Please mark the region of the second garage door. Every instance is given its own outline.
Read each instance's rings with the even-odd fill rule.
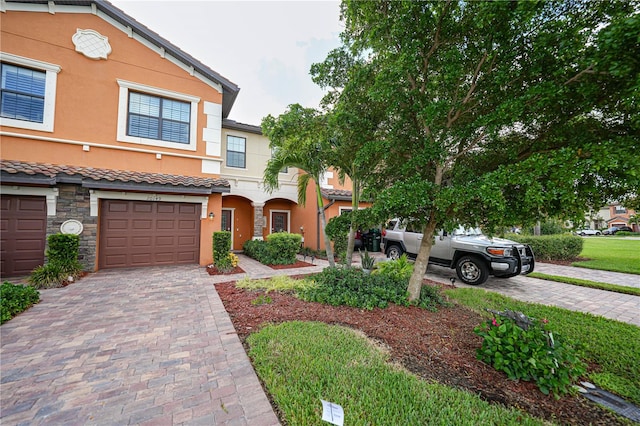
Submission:
[[[114,200],[101,200],[99,268],[130,267],[198,263],[199,259],[200,221],[201,205],[193,203],[178,203]]]

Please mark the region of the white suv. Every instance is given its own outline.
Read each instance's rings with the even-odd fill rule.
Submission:
[[[522,274],[528,274],[534,270],[535,259],[531,246],[504,239],[487,237],[477,228],[459,228],[451,232],[439,231],[436,235],[430,254],[429,263],[456,269],[459,279],[468,284],[479,285],[485,282],[489,275],[502,278],[507,278]],[[382,249],[390,259],[395,259],[406,253],[409,258],[416,258],[424,235],[411,228],[411,223],[393,219],[382,232]]]

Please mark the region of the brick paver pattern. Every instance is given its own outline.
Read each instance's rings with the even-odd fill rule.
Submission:
[[[41,302],[1,327],[1,364],[0,423],[8,425],[125,425],[129,424],[276,425],[278,421],[209,276],[203,268],[192,265],[155,268],[102,271],[92,274],[65,288],[41,291]]]

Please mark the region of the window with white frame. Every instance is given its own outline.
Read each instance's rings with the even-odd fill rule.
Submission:
[[[242,168],[246,168],[246,139],[241,137],[227,135],[227,144],[226,151],[227,161],[226,165],[229,167]]]
[[[199,98],[193,96],[167,90],[121,80],[117,80],[120,87],[119,98],[118,121],[118,141],[196,151],[197,115]]]
[[[129,92],[129,99],[128,117],[127,126],[127,135],[132,136],[185,144],[189,144],[190,122],[190,103],[136,92]]]
[[[615,208],[615,213],[618,214],[625,214],[627,211],[625,207],[618,205],[616,205]]]
[[[60,66],[5,53],[0,53],[1,64],[0,107],[0,120],[2,125],[43,131],[53,132],[54,123],[55,101],[57,74],[60,70]]]

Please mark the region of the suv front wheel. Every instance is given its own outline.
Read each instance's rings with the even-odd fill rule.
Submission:
[[[393,245],[389,245],[386,251],[387,257],[392,260],[396,260],[400,258],[404,252],[400,246],[396,244],[391,244]]]
[[[465,283],[471,285],[479,285],[484,283],[488,279],[489,271],[486,263],[476,256],[465,255],[459,259],[456,265],[456,272],[459,278]]]

